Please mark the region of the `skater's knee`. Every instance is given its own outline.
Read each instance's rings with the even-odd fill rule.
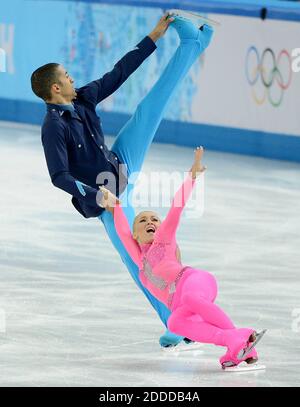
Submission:
[[[214,302],[217,296],[218,292],[218,286],[216,278],[212,275],[210,275],[211,277],[211,291],[210,289],[211,293],[210,295],[211,297],[211,301],[213,301]]]
[[[205,291],[204,289],[200,291],[199,290],[199,295],[208,300],[214,302],[217,296],[218,290],[217,280],[216,279],[214,275],[208,272],[204,272],[203,279],[203,287],[205,287]]]

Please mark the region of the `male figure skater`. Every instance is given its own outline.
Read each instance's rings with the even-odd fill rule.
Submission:
[[[212,29],[205,25],[200,29],[188,20],[177,16],[173,18],[167,14],[160,19],[154,30],[116,64],[113,70],[101,78],[75,90],[73,86],[73,80],[60,64],[48,64],[39,68],[32,74],[31,81],[33,92],[47,103],[47,112],[42,128],[42,140],[49,173],[53,184],[72,195],[72,202],[76,209],[85,217],[98,217],[102,222],[112,242],[135,281],[158,313],[166,327],[170,313],[166,306],[152,296],[148,290],[143,287],[138,277],[138,269],[121,242],[115,230],[112,214],[104,210],[106,198],[97,188],[97,184],[104,185],[122,199],[132,190],[133,185],[126,186],[130,174],[140,171],[145,157],[167,105],[175,90],[197,58],[209,44],[212,34]],[[159,80],[138,106],[136,112],[120,131],[111,150],[106,147],[98,117],[95,111],[96,105],[116,90],[156,48],[155,42],[165,33],[171,23],[180,37],[180,44]],[[175,346],[183,338],[168,331],[160,339],[161,346]],[[124,211],[131,226],[134,218],[134,211],[129,201]],[[126,164],[126,171],[122,166],[118,164]],[[112,177],[117,181],[112,183]]]

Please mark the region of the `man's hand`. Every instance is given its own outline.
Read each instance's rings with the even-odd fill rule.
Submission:
[[[194,161],[193,165],[191,169],[192,178],[195,179],[200,173],[204,172],[207,168],[206,166],[202,166],[201,161],[204,151],[203,147],[201,146],[194,150],[195,154],[194,157]]]
[[[166,13],[165,15],[161,17],[158,23],[154,29],[148,36],[155,42],[164,35],[168,28],[171,22],[175,20],[174,19],[173,17],[169,17],[169,13]]]
[[[103,197],[100,204],[101,207],[105,208],[105,209],[113,214],[114,212],[114,206],[115,208],[116,204],[120,204],[121,202],[116,196],[107,189],[104,187],[99,187],[99,188],[103,194]]]

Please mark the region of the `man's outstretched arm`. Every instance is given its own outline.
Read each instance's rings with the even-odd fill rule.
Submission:
[[[120,60],[115,64],[113,69],[98,80],[93,81],[82,87],[76,90],[78,99],[82,99],[85,101],[90,103],[95,106],[118,89],[137,68],[142,64],[145,59],[153,53],[156,48],[155,42],[164,35],[169,25],[173,20],[172,18],[168,18],[166,13],[159,21],[154,30],[139,43],[137,45],[134,49],[130,51]]]

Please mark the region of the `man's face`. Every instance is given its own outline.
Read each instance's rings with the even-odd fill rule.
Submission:
[[[59,65],[57,69],[58,75],[58,82],[55,86],[55,90],[63,97],[71,102],[72,100],[76,98],[76,92],[73,86],[74,82],[73,78],[69,75],[66,69],[61,65]]]

